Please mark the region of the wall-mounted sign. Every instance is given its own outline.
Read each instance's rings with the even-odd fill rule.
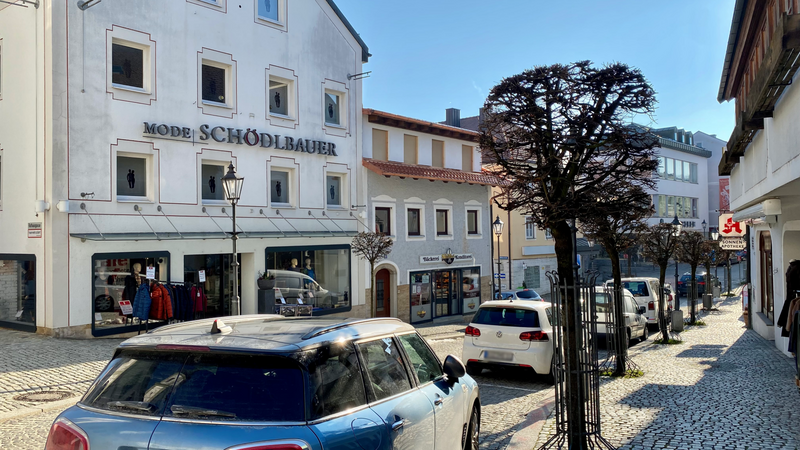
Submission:
[[[454,262],[473,262],[473,254],[453,254],[448,252],[442,255],[424,256],[420,256],[420,263],[423,264],[443,263],[451,264]]]
[[[745,235],[746,229],[746,225],[740,222],[733,222],[733,214],[721,214],[719,217],[719,233],[721,237],[741,237]]]
[[[206,281],[206,275],[205,270],[200,270],[199,273],[198,277],[199,281],[200,282],[202,283]]]
[[[146,270],[146,278],[149,279],[155,279],[155,267],[153,266],[148,266]]]
[[[204,124],[199,126],[199,134],[197,138],[201,141],[207,141],[212,140],[218,143],[226,143],[258,147],[323,155],[338,156],[335,143],[330,142],[285,136],[263,132],[249,128],[244,130]],[[172,125],[144,122],[143,136],[153,138],[183,141],[194,143],[196,135],[194,129]]]
[[[725,250],[742,250],[746,248],[746,241],[744,238],[734,237],[727,237],[720,240],[720,249]]]
[[[42,223],[40,222],[38,223],[28,223],[28,238],[42,238]]]

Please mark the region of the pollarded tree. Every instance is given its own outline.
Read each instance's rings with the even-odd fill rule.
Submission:
[[[593,207],[597,209],[598,214],[582,224],[582,228],[585,233],[599,242],[605,249],[609,256],[612,268],[612,276],[614,281],[613,310],[615,315],[613,322],[618,326],[615,330],[615,376],[623,376],[627,368],[627,350],[629,338],[625,325],[622,289],[620,255],[635,245],[638,239],[637,234],[644,223],[644,219],[653,213],[650,194],[643,188],[642,184],[648,185],[653,182],[647,179],[648,183],[622,186],[617,190],[617,194],[611,198],[597,198]]]
[[[389,237],[382,233],[378,233],[370,231],[358,233],[353,239],[351,245],[352,253],[361,258],[369,262],[370,266],[371,280],[370,317],[376,317],[375,263],[387,258],[392,249],[394,241]]]
[[[595,68],[588,60],[575,63],[536,67],[504,79],[492,89],[485,103],[485,120],[482,125],[480,143],[486,161],[490,163],[488,170],[505,181],[497,198],[504,210],[515,210],[530,217],[541,228],[550,229],[554,240],[559,279],[568,286],[574,286],[572,224],[588,222],[599,212],[593,206],[597,197],[612,198],[620,186],[649,179],[656,166],[653,147],[655,139],[643,129],[630,126],[628,120],[635,114],[650,114],[654,111],[655,93],[639,70],[620,63]],[[565,335],[567,363],[570,367],[579,367],[578,336],[580,324],[571,319],[579,317],[579,303],[572,289],[565,293]],[[587,448],[586,416],[579,396],[571,396],[567,404],[567,437],[571,449]],[[581,375],[575,371],[566,376],[570,392],[581,392]]]
[[[709,246],[705,238],[702,233],[695,231],[684,231],[679,237],[677,244],[676,259],[681,262],[689,264],[691,273],[690,286],[687,290],[687,301],[690,305],[690,324],[696,323],[696,296],[697,290],[696,275],[697,267],[704,263],[704,258],[709,252]],[[676,296],[676,302],[681,301]]]
[[[669,261],[676,253],[678,237],[673,226],[667,223],[661,223],[650,227],[646,227],[640,234],[640,242],[643,248],[643,252],[646,257],[656,262],[659,266],[659,285],[662,289],[659,293],[659,326],[661,330],[663,343],[669,342],[669,336],[667,326],[667,316],[665,295],[663,287],[665,283],[665,277],[667,268]],[[673,289],[677,289],[676,285]]]

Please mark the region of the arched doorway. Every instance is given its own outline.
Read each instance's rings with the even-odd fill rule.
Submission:
[[[388,269],[384,268],[377,272],[375,280],[376,297],[376,317],[387,317],[391,316],[391,301],[390,278],[390,273]]]
[[[760,261],[761,283],[761,312],[768,317],[770,321],[774,321],[774,304],[773,271],[772,244],[771,235],[769,231],[760,232]]]

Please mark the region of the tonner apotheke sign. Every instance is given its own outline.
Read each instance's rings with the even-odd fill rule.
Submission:
[[[229,143],[282,150],[304,152],[313,154],[337,156],[335,143],[279,135],[262,132],[249,128],[245,130],[218,126],[214,127],[204,124],[199,127],[199,141],[206,141],[212,140],[219,143]],[[144,122],[144,135],[148,136],[173,140],[187,140],[187,142],[194,142],[194,130],[188,127],[182,127],[171,125]]]

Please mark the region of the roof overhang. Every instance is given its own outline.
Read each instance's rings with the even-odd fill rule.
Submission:
[[[725,95],[729,82],[729,77],[731,73],[731,66],[733,62],[736,47],[738,42],[742,17],[748,0],[736,0],[728,41],[726,52],[717,99],[719,103],[731,99]]]
[[[478,143],[480,134],[471,130],[415,119],[372,109],[362,109],[363,115],[367,116],[369,122],[390,127],[405,129],[418,132]]]
[[[455,169],[440,168],[428,166],[406,164],[397,162],[377,160],[368,158],[362,158],[362,165],[374,173],[387,177],[396,176],[401,178],[422,179],[433,181],[454,182],[458,184],[464,183],[477,185],[494,186],[502,184],[501,180],[493,175],[481,172],[466,172]]]

